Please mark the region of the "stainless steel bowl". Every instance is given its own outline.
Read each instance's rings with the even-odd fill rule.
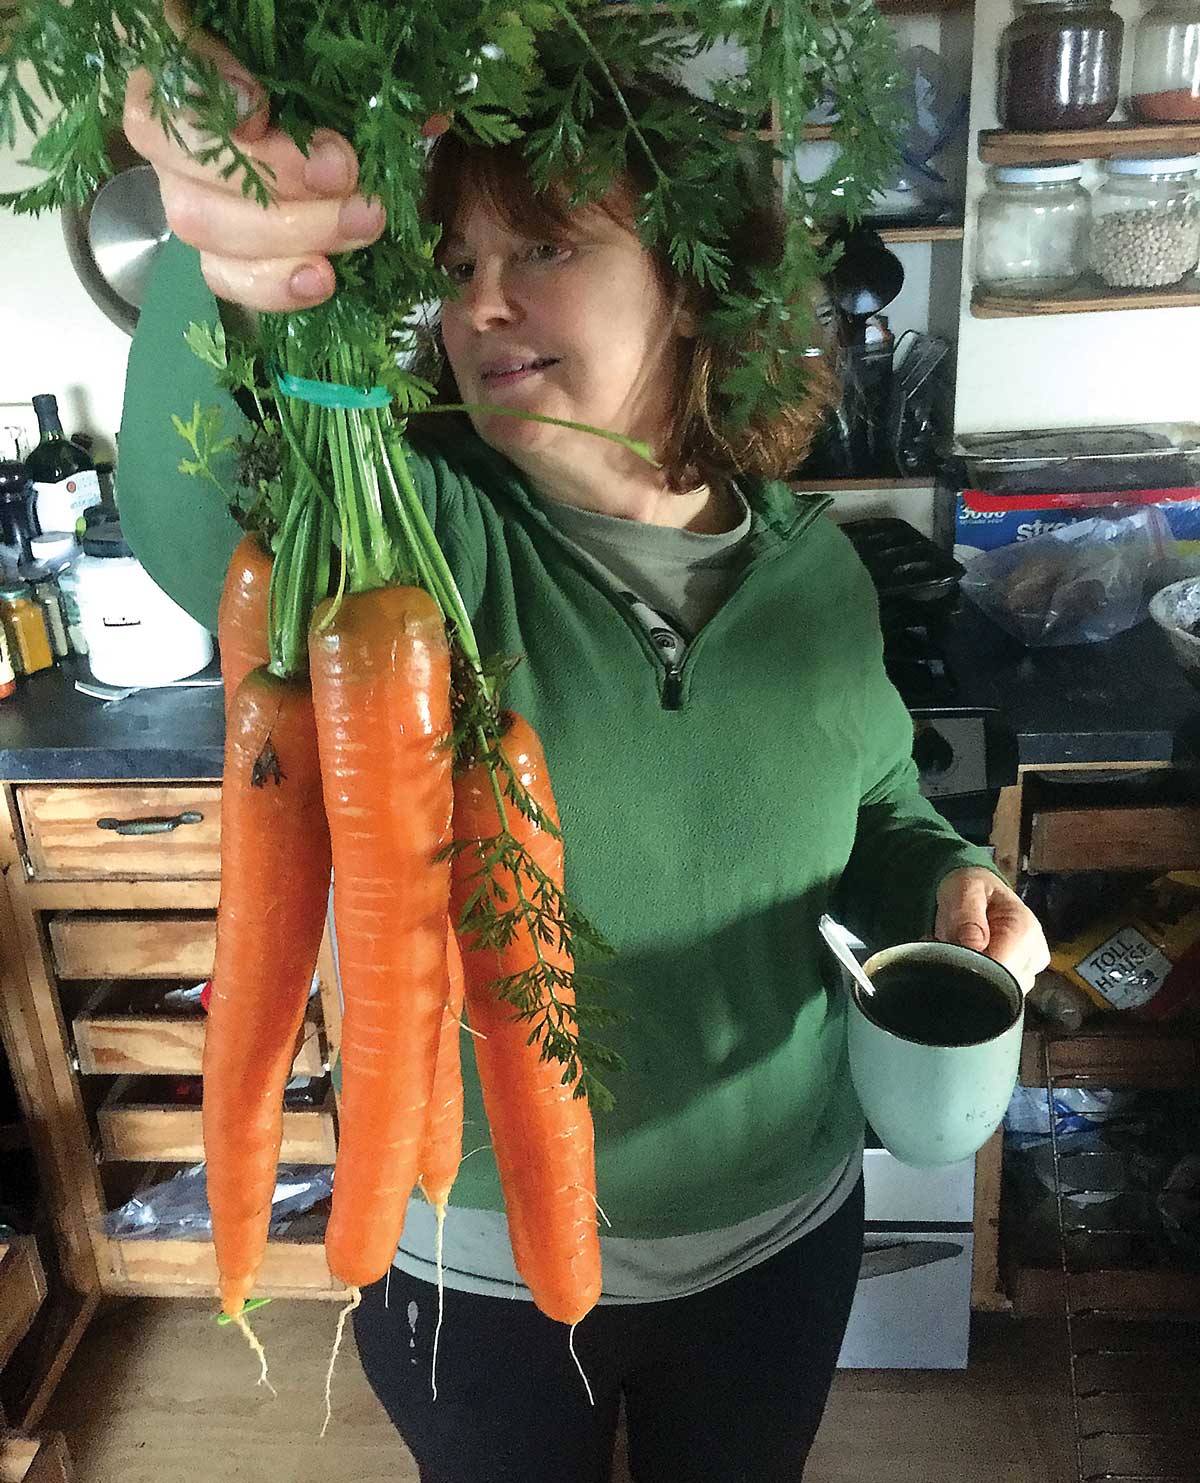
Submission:
[[[1184,672],[1194,685],[1200,688],[1200,576],[1192,576],[1169,584],[1154,595],[1149,606],[1150,615],[1166,635],[1172,650]]]

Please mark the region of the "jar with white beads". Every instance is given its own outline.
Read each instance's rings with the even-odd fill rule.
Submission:
[[[1114,159],[1104,162],[1104,182],[1094,193],[1089,248],[1089,267],[1110,287],[1132,289],[1165,287],[1177,284],[1195,270],[1200,259],[1200,188],[1197,184],[1200,156],[1154,159]]]

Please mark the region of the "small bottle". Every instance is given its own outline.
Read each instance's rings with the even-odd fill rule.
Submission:
[[[87,645],[83,635],[81,617],[73,577],[74,564],[82,554],[82,549],[71,532],[49,532],[33,537],[29,544],[31,565],[19,572],[20,576],[34,584],[52,580],[71,651],[79,655],[87,655]]]
[[[0,587],[0,613],[9,635],[14,666],[21,674],[30,675],[51,667],[54,659],[44,617],[39,607],[33,602],[24,586]]]
[[[42,438],[25,460],[25,473],[34,485],[36,493],[35,508],[38,525],[41,531],[72,531],[84,510],[100,500],[100,486],[94,462],[85,450],[65,437],[60,419],[56,397],[49,393],[33,397],[33,407],[38,419]]]
[[[32,584],[32,597],[41,610],[52,650],[55,659],[66,657],[72,652],[61,598],[57,584],[52,577]]]
[[[9,698],[16,692],[16,679],[6,631],[4,625],[0,622],[0,700]]]

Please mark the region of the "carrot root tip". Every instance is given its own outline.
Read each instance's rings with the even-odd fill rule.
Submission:
[[[322,1439],[325,1435],[332,1416],[332,1379],[337,1357],[342,1343],[346,1321],[349,1316],[361,1303],[361,1290],[357,1287],[351,1287],[351,1299],[346,1303],[339,1314],[334,1343],[327,1371],[325,1383],[325,1417],[319,1434]]]
[[[438,1313],[434,1336],[431,1369],[431,1381],[432,1399],[436,1401],[438,1395],[436,1378],[438,1350],[444,1313],[444,1230],[447,1206],[444,1200],[435,1205],[437,1225],[436,1234],[436,1252],[438,1303]]]
[[[590,1405],[594,1408],[595,1403],[593,1392],[585,1372],[575,1350],[574,1343],[575,1331],[578,1326],[578,1321],[570,1326],[569,1343],[569,1351],[583,1381]]]
[[[269,1380],[267,1359],[265,1350],[249,1324],[243,1312],[230,1320],[241,1332],[260,1363],[260,1375],[257,1384],[265,1385],[274,1397],[278,1398],[278,1394]]]

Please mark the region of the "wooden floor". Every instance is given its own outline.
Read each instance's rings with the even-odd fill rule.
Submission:
[[[334,1378],[334,1421],[321,1441],[324,1375],[337,1313],[328,1303],[274,1303],[255,1315],[255,1328],[268,1350],[278,1400],[256,1386],[257,1365],[234,1330],[213,1323],[209,1304],[138,1299],[102,1309],[63,1378],[39,1429],[65,1431],[79,1483],[207,1483],[214,1479],[251,1483],[415,1483],[419,1475],[360,1373],[349,1335]],[[841,1372],[804,1483],[1073,1483],[1060,1331],[1054,1326],[990,1318],[976,1321],[972,1367],[966,1372]],[[622,1460],[614,1483],[629,1483]]]

